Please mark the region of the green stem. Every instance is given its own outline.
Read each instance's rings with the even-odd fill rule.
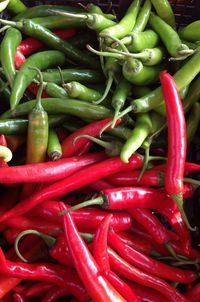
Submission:
[[[76,19],[83,19],[87,20],[88,18],[87,14],[75,14],[63,11],[53,9],[49,9],[49,13],[50,11],[54,16],[54,14],[56,15],[60,15],[70,17]]]
[[[112,71],[111,71],[108,73],[108,77],[105,90],[102,96],[99,100],[93,102],[93,103],[98,104],[100,104],[107,96],[110,90],[113,83],[113,78],[114,80],[113,76],[114,76]]]
[[[95,199],[83,202],[72,207],[66,210],[61,211],[58,215],[61,216],[67,213],[71,212],[75,210],[82,209],[82,208],[94,205],[103,205],[104,203],[104,201],[102,197],[101,196]]]
[[[28,67],[31,69],[37,71],[39,78],[39,84],[40,82],[36,98],[36,102],[35,109],[42,110],[43,110],[42,104],[41,101],[42,95],[44,88],[44,84],[42,72],[37,68],[35,67]]]
[[[106,149],[112,149],[112,144],[109,142],[101,141],[101,140],[89,135],[85,134],[78,136],[73,140],[73,144],[75,144],[76,141],[81,138],[85,138],[90,140]]]
[[[22,255],[19,250],[19,243],[20,241],[23,237],[31,234],[32,235],[36,235],[43,239],[49,248],[51,248],[55,245],[56,241],[57,240],[53,237],[40,232],[33,229],[29,229],[29,230],[22,231],[16,238],[14,244],[14,248],[17,255],[23,262],[28,262],[28,260],[22,256]]]
[[[200,181],[195,179],[188,178],[184,178],[184,181],[188,183],[190,183],[198,187],[200,186]]]
[[[145,154],[142,167],[141,171],[138,177],[137,181],[140,182],[144,173],[148,166],[150,155],[150,147],[145,150]]]
[[[113,53],[109,52],[101,51],[96,50],[89,45],[85,46],[87,47],[87,49],[95,54],[100,56],[101,57],[111,57],[119,59],[123,59],[124,56],[120,55],[121,54]]]

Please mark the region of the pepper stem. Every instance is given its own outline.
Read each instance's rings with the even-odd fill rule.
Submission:
[[[25,258],[23,256],[20,252],[19,249],[19,243],[20,241],[23,237],[31,234],[32,235],[36,235],[43,239],[49,248],[51,248],[55,245],[56,241],[57,240],[53,237],[40,232],[33,229],[29,229],[29,230],[22,231],[16,238],[14,244],[14,248],[17,255],[23,262],[27,262],[29,261]]]
[[[93,103],[98,104],[100,104],[107,96],[110,90],[113,83],[113,72],[109,72],[108,75],[108,79],[107,81],[105,90],[102,96],[99,100],[93,102]]]
[[[87,14],[75,14],[63,11],[52,9],[50,9],[47,11],[56,15],[60,15],[70,17],[76,19],[83,19],[87,20],[88,18]]]
[[[106,50],[107,50],[112,53],[112,52],[118,54],[122,55],[124,57],[130,57],[142,59],[147,59],[148,57],[147,53],[143,52],[139,53],[128,53],[123,51],[117,50],[119,49],[114,49],[110,47],[107,47]]]
[[[65,214],[73,211],[76,210],[86,207],[94,205],[103,205],[104,203],[104,201],[102,197],[100,195],[100,197],[90,200],[83,202],[72,207],[66,210],[61,211],[58,215],[59,216],[61,216]]]
[[[123,59],[124,56],[120,55],[122,54],[108,52],[102,51],[100,51],[96,50],[89,45],[85,46],[87,47],[87,49],[95,54],[100,56],[101,57],[111,57],[119,59]]]
[[[90,233],[85,233],[81,232],[79,233],[85,241],[89,243],[93,241],[94,235]]]
[[[39,86],[36,98],[36,104],[35,109],[43,110],[42,104],[41,101],[42,95],[44,88],[43,76],[41,72],[38,68],[34,67],[28,67],[31,69],[37,71],[39,78]]]
[[[114,128],[119,117],[120,109],[121,109],[120,106],[116,106],[114,116],[112,121],[111,128]]]
[[[122,50],[126,53],[129,53],[129,50],[128,49],[120,40],[113,36],[109,35],[104,35],[100,37],[111,39],[116,42],[120,47],[121,45]]]
[[[6,25],[0,29],[0,33],[4,32],[6,30],[11,27],[10,25]]]
[[[200,181],[195,179],[188,178],[184,178],[184,181],[188,183],[190,183],[196,186],[200,186]]]
[[[183,208],[183,198],[182,193],[178,194],[171,195],[172,198],[176,204],[187,226],[190,231],[196,231],[196,227],[193,228],[190,224],[187,217],[185,212]]]
[[[101,146],[106,149],[112,149],[112,144],[110,142],[106,142],[101,140],[89,135],[85,134],[78,136],[73,140],[73,145],[78,139],[82,138],[86,138]]]
[[[11,151],[8,147],[1,145],[0,146],[0,157],[4,159],[5,162],[7,162],[11,161],[12,157],[12,153]]]
[[[12,21],[8,20],[0,19],[0,23],[14,27],[18,26],[17,25],[17,22]]]
[[[149,147],[145,150],[145,154],[142,167],[141,171],[138,177],[137,182],[140,182],[144,173],[147,168],[149,162],[150,154],[150,147]]]

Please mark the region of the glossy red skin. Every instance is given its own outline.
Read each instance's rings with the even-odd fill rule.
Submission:
[[[141,300],[143,302],[169,302],[169,300],[167,299],[157,291],[151,289],[147,287],[139,285],[139,284],[131,282],[128,283],[128,284],[135,292]]]
[[[176,87],[176,84],[172,76],[165,71],[160,73],[160,79],[163,92],[166,110],[167,115],[168,137],[168,152],[166,168],[165,173],[165,187],[168,194],[173,195],[183,194],[183,181],[185,164],[186,156],[187,140],[186,135],[186,125],[183,106],[182,102]]]
[[[53,287],[55,288],[50,289],[48,293],[46,295],[42,300],[42,302],[53,302],[58,300],[59,298],[64,297],[70,294],[71,293],[67,290],[63,288],[59,287]]]
[[[61,236],[56,239],[55,245],[51,248],[50,247],[49,253],[51,257],[59,262],[59,263],[73,268],[74,266],[74,264],[72,256],[70,253],[69,248],[66,242],[66,240],[64,236]]]
[[[36,282],[38,283],[34,284],[27,289],[26,292],[26,296],[29,297],[33,296],[34,298],[34,296],[39,297],[43,297],[45,293],[49,291],[53,286],[53,285],[48,283],[42,282]]]
[[[18,216],[23,214],[29,211],[34,207],[38,205],[44,201],[55,197],[60,196],[78,189],[92,182],[106,177],[110,175],[119,171],[125,171],[139,168],[142,164],[142,158],[139,154],[135,153],[131,158],[128,164],[122,162],[119,157],[110,158],[99,163],[91,165],[77,172],[72,175],[54,183],[39,191],[33,194],[29,197],[23,200],[10,210],[0,217],[0,223],[12,217]]]
[[[197,279],[197,275],[193,271],[185,270],[168,265],[141,253],[137,251],[131,247],[125,244],[115,232],[111,231],[109,234],[108,239],[109,242],[114,249],[118,251],[121,256],[132,264],[149,273],[156,276],[169,281],[183,283],[190,283]]]
[[[148,274],[141,270],[133,266],[126,261],[117,254],[110,248],[108,248],[109,258],[111,267],[116,273],[125,278],[145,286],[149,287],[158,291],[162,294],[167,298],[168,298],[170,302],[189,302],[189,300],[180,294],[175,288],[170,285],[165,281],[155,276]]]
[[[185,295],[188,299],[190,299],[191,302],[199,302],[200,298],[200,283],[198,283],[192,287]]]
[[[66,239],[68,245],[72,256],[74,261],[75,267],[87,291],[89,296],[96,302],[100,302],[104,301],[111,302],[115,301],[118,302],[125,302],[125,300],[110,284],[101,274],[100,270],[97,264],[92,255],[79,234],[77,229],[69,213],[63,215],[63,226]],[[63,205],[63,209],[65,208]]]

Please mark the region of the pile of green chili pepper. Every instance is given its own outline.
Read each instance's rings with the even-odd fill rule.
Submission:
[[[0,190],[1,196],[0,213],[0,301],[5,302],[63,301],[124,302],[196,302],[200,301],[200,253],[198,196],[200,164],[199,160],[200,140],[200,19],[177,30],[174,12],[168,0],[133,0],[120,20],[111,8],[107,11],[92,3],[77,6],[45,4],[28,7],[20,0],[0,1],[0,11],[9,12],[9,18],[0,18],[2,38],[0,45]]]

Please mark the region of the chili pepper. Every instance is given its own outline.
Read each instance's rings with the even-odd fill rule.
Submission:
[[[50,159],[54,161],[56,160],[56,161],[60,159],[62,155],[62,150],[61,145],[58,138],[57,134],[55,130],[51,129],[49,132],[48,143],[47,152]]]
[[[160,292],[161,293],[171,301],[174,302],[180,301],[181,302],[188,302],[188,300],[183,296],[173,287],[163,280],[155,276],[153,276],[142,271],[136,268],[127,262],[118,255],[110,248],[108,248],[109,258],[110,264],[112,269],[119,274],[127,279],[134,281],[140,284],[154,289]]]
[[[26,298],[22,295],[18,293],[14,293],[13,296],[14,301],[17,302],[26,302]]]
[[[112,106],[115,110],[115,113],[113,118],[112,127],[113,128],[115,127],[117,119],[119,115],[120,110],[123,108],[127,97],[129,96],[131,89],[131,85],[126,79],[122,79],[118,84],[113,94],[112,99]]]
[[[185,113],[187,113],[192,106],[194,104],[199,100],[200,94],[199,84],[200,82],[200,76],[198,76],[191,84],[189,88],[189,89],[188,93],[186,97],[183,101],[183,104]]]
[[[32,22],[50,30],[61,29],[81,28],[86,28],[85,19],[72,18],[72,13],[69,13],[69,15],[64,14],[63,15],[64,11],[59,11],[61,14],[58,16],[55,15],[51,16],[41,17],[37,17],[29,19]],[[52,10],[52,13],[54,13],[54,10]]]
[[[63,85],[64,88],[67,92],[70,97],[82,100],[88,102],[94,102],[98,100],[101,96],[102,95],[100,91],[89,88],[76,81],[72,81]]]
[[[139,32],[135,32],[135,31],[132,32],[121,40],[121,43],[125,44],[130,52],[140,52],[145,49],[148,48],[153,48],[157,46],[159,41],[159,37],[157,33],[150,29],[147,29],[149,30]]]
[[[104,189],[113,188],[113,186],[107,182],[103,180],[98,180],[100,181],[97,181],[93,183],[89,184],[91,185],[89,186],[97,191],[100,191]]]
[[[133,84],[138,85],[150,84],[156,82],[159,74],[163,68],[162,66],[145,66],[140,60],[132,58],[127,58],[123,65],[122,71],[125,78],[126,79]]]
[[[162,19],[172,27],[175,28],[176,26],[175,21],[175,17],[171,6],[168,0],[160,1],[151,0],[152,3],[159,17]]]
[[[46,45],[57,50],[59,50],[67,56],[69,60],[71,60],[74,62],[89,66],[89,67],[94,68],[98,68],[98,62],[90,56],[72,45],[68,42],[58,37],[49,30],[40,25],[35,23],[30,20],[25,20],[16,22],[4,20],[0,19],[0,22],[7,25],[10,25],[19,29],[25,34],[38,39],[45,43],[45,45]]]
[[[108,214],[108,212],[102,210],[91,208],[86,209],[82,209],[72,212],[71,215],[76,224],[79,229],[84,229],[88,225],[91,230],[96,230],[102,221]],[[51,201],[46,201],[42,203],[38,206],[34,208],[31,212],[34,216],[38,216],[46,219],[51,222],[56,223],[60,223],[61,219],[58,215],[60,212],[60,206],[59,202],[54,201],[50,200]],[[129,213],[125,212],[116,212],[112,211],[111,227],[117,231],[127,230],[131,227],[132,223],[131,217]]]
[[[48,67],[49,66],[63,64],[65,59],[64,55],[61,52],[57,51],[46,51],[42,52],[39,52],[29,57],[23,65],[17,75],[14,82],[10,100],[11,106],[12,109],[16,107],[22,97],[25,90],[37,74],[37,70],[30,70],[30,67],[38,67],[42,69],[44,69]],[[46,60],[43,60],[43,59],[45,55]]]
[[[178,268],[172,267],[164,263],[158,261],[152,258],[137,251],[131,247],[125,244],[121,241],[119,237],[114,231],[110,232],[108,238],[109,242],[126,260],[147,272],[151,273],[151,274],[162,278],[171,281],[183,283],[188,283],[193,282],[197,278],[196,274],[192,271],[187,270],[187,271]]]
[[[76,157],[71,157],[66,159],[62,159],[56,162],[47,162],[36,164],[31,164],[18,166],[14,166],[7,168],[2,168],[0,175],[0,183],[8,184],[21,183],[47,182],[55,181],[66,177],[82,168],[92,164],[96,162],[101,161],[105,159],[105,154],[101,153],[94,153]]]
[[[110,284],[102,275],[99,268],[84,242],[79,234],[73,221],[69,213],[63,216],[63,224],[66,240],[69,246],[70,251],[72,255],[76,269],[81,279],[85,286],[90,297],[96,301],[126,301]],[[79,260],[81,256],[82,261]]]
[[[107,248],[107,241],[112,214],[108,214],[110,215],[106,216],[98,228],[95,234],[93,241],[93,256],[99,267],[101,273],[107,272],[110,268],[108,257]],[[98,243],[101,242],[101,244]]]
[[[186,124],[187,142],[188,146],[190,144],[198,128],[198,126],[200,122],[200,117],[199,119],[200,113],[200,103],[196,102],[198,103],[194,103],[191,109],[190,114],[187,120]]]
[[[111,128],[108,132],[108,133],[120,138],[124,140],[127,140],[130,136],[132,132],[131,129],[127,128],[128,127],[120,126],[120,125],[114,128]]]
[[[56,15],[60,15],[66,18],[70,18],[75,20],[75,24],[77,19],[78,20],[82,23],[82,22],[89,28],[96,31],[96,32],[100,32],[105,29],[109,27],[115,26],[116,24],[117,23],[112,20],[108,19],[105,15],[94,13],[74,14],[72,13],[62,11],[58,11],[54,9],[50,11]]]
[[[42,105],[44,109],[48,114],[52,114],[54,115],[59,113],[62,114],[69,114],[83,118],[83,119],[100,120],[107,117],[111,116],[112,114],[111,110],[107,109],[106,107],[94,104],[88,104],[88,103],[72,99],[66,98],[68,99],[48,98],[41,100]],[[28,101],[28,102],[21,104],[16,107],[16,109],[8,111],[1,116],[3,118],[22,116],[23,116],[29,113],[34,107],[36,103],[36,101]]]
[[[135,25],[137,16],[140,8],[141,1],[137,0],[134,0],[129,7],[124,16],[119,22],[119,23],[115,25],[105,29],[104,30],[100,32],[100,37],[105,38],[103,37],[113,36],[117,38],[122,38],[126,35],[132,31]]]
[[[62,72],[62,76],[65,82],[76,81],[83,83],[95,83],[102,82],[104,79],[101,73],[98,71],[87,69],[63,69]],[[54,70],[55,69],[51,69],[46,72],[43,72],[43,77],[45,82],[52,82],[58,84],[62,84],[62,80],[59,72],[58,69]]]
[[[1,62],[7,81],[8,80],[10,87],[12,87],[16,71],[15,70],[14,60],[17,47],[20,43],[22,39],[22,36],[19,30],[14,28],[9,28],[6,32],[6,33],[1,44],[0,54]]]
[[[177,57],[183,58],[186,57],[194,52],[193,50],[189,49],[187,45],[183,44],[182,43],[176,31],[162,19],[158,16],[154,15],[156,14],[151,13],[150,15],[149,22],[150,26],[157,32],[166,48],[171,56],[176,58]]]
[[[98,136],[102,128],[106,126],[111,120],[112,119],[103,119],[105,120],[96,121],[89,124],[79,129],[66,138],[62,143],[62,156],[65,157],[73,156],[74,155],[83,148],[83,147],[89,140],[86,138],[81,138],[77,140],[75,139],[83,135],[89,135],[94,137]],[[117,122],[118,125],[121,121],[119,118]],[[109,127],[110,128],[106,128],[106,132],[107,131],[111,128]]]
[[[27,289],[26,291],[26,295],[27,297],[31,297],[34,296],[39,297],[43,296],[43,294],[47,292],[52,288],[52,284],[47,283],[43,282],[36,282],[38,283],[34,284]]]
[[[165,71],[163,71],[160,76],[161,83],[163,91],[166,109],[167,114],[168,134],[168,158],[166,166],[165,179],[165,188],[168,194],[173,198],[177,205],[188,227],[190,227],[187,217],[183,209],[183,187],[184,165],[186,157],[186,127],[183,108],[180,98],[176,89],[176,85],[172,77]]]
[[[170,242],[173,241],[178,241],[179,237],[174,232],[170,232],[169,230],[165,228],[157,217],[151,213],[151,211],[147,209],[134,208],[129,210],[129,212],[134,219],[135,220],[142,225],[147,232],[151,235],[153,239],[156,243],[166,245],[169,250],[170,248]]]
[[[52,82],[53,83],[49,82],[45,82],[44,84],[44,88],[48,96],[52,97],[53,98],[65,98],[65,100],[68,96],[67,92],[63,88]]]
[[[16,16],[14,18],[15,21],[23,20],[24,19],[28,19],[36,17],[45,17],[51,15],[50,9],[55,9],[63,11],[63,10],[66,11],[77,13],[75,12],[81,12],[84,10],[80,7],[78,7],[63,5],[50,5],[46,4],[48,5],[39,5],[31,7],[30,7],[25,11],[20,13]]]
[[[142,302],[145,302],[146,298],[148,302],[168,302],[168,299],[167,299],[161,294],[157,291],[151,289],[145,286],[139,285],[138,283],[128,282],[128,285],[134,290],[138,297],[139,298],[140,298]]]
[[[34,38],[29,37],[25,39],[24,39],[17,48],[17,50],[26,56],[31,54],[39,50],[44,47],[44,44],[40,41]],[[63,39],[67,39],[74,36],[76,32],[74,29],[69,29],[65,30],[55,30],[54,33],[55,34],[61,38]]]
[[[163,185],[164,181],[164,176],[162,172],[154,170],[146,170],[143,175],[140,181],[138,181],[138,177],[139,177],[141,171],[122,172],[109,176],[106,180],[116,186],[121,186],[119,187],[126,186],[138,186],[155,187],[159,187]]]
[[[144,114],[138,114],[136,118],[136,123],[131,135],[126,142],[122,148],[120,155],[121,160],[126,163],[130,160],[129,159],[134,152],[138,149],[147,137],[151,131],[152,126],[152,122],[150,116],[146,113],[142,113]]]
[[[0,133],[7,135],[11,135],[25,133],[27,129],[28,124],[28,120],[26,119],[0,119]],[[49,125],[50,127],[57,126],[63,122],[66,119],[64,115],[60,115],[55,116],[49,116]]]
[[[180,91],[181,90],[191,82],[199,72],[200,68],[199,69],[200,63],[199,65],[200,59],[200,54],[196,53],[178,70],[174,76],[174,79],[176,83],[178,91]],[[162,104],[163,104],[163,96],[162,91],[160,86],[153,91],[147,95],[139,99],[134,100],[132,103],[132,109],[136,112],[146,112],[151,110],[157,107]],[[188,74],[188,70],[190,71]]]
[[[197,302],[199,301],[200,295],[200,283],[198,283],[192,287],[185,295],[189,300],[190,298],[190,301]]]
[[[58,287],[53,287],[45,296],[42,300],[42,302],[52,302],[56,301],[60,298],[67,296],[70,294],[68,290]]]
[[[78,277],[75,272],[68,268],[63,268],[58,265],[46,263],[36,264],[26,264],[19,262],[13,262],[9,260],[5,259],[5,257],[1,249],[1,269],[2,273],[9,277],[20,278],[49,282],[58,286],[62,286],[64,288],[68,290],[76,296],[81,301],[85,301],[87,296],[85,291]]]
[[[40,78],[40,85],[37,96],[35,108],[30,112],[28,119],[28,123],[27,144],[27,149],[26,160],[27,164],[31,164],[43,162],[46,156],[47,147],[48,143],[48,131],[49,133],[48,124],[48,116],[41,103],[41,96],[43,89],[43,80],[41,72],[38,69],[38,71]]]
[[[119,171],[123,171],[136,169],[141,167],[142,161],[142,156],[138,155],[139,154],[134,154],[130,160],[128,164],[125,164],[117,157],[106,160],[98,164],[95,164],[89,167],[87,167],[81,171],[77,172],[79,174],[74,173],[71,177],[66,178],[53,184],[48,186],[40,191],[25,199],[18,204],[9,211],[0,217],[0,222],[2,222],[9,218],[17,216],[15,215],[20,215],[25,213],[30,210],[35,206],[44,201],[53,197],[60,196],[67,193],[75,190],[94,181],[104,178]]]
[[[184,27],[179,31],[179,34],[181,38],[186,40],[188,41],[195,42],[200,40],[200,33],[199,35],[200,23],[198,19],[197,21],[195,21]]]
[[[112,14],[107,14],[107,13],[105,14],[99,6],[94,4],[95,3],[88,3],[84,8],[87,12],[92,13],[103,15],[107,18],[111,20],[116,20],[116,16]]]
[[[146,0],[143,5],[141,9],[140,9],[137,17],[136,22],[133,29],[134,32],[143,32],[148,22],[151,10],[151,2],[150,0]]]
[[[15,54],[14,63],[15,63],[15,67],[17,70],[20,69],[20,68],[26,60],[25,56],[19,51],[17,50]]]
[[[27,9],[27,8],[23,2],[19,0],[10,0],[7,7],[9,11],[10,10],[12,13],[16,14],[23,13],[28,10]]]

